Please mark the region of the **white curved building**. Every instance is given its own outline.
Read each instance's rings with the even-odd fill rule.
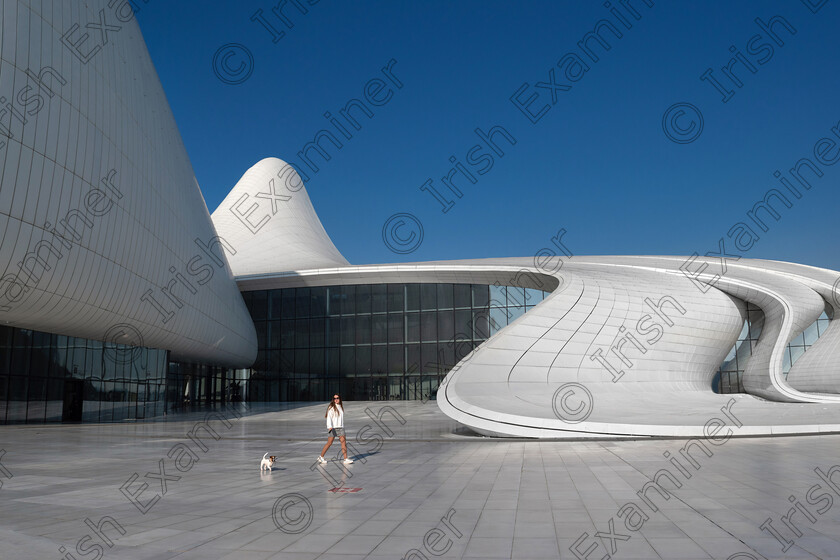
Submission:
[[[211,216],[217,231],[233,250],[228,252],[228,259],[237,277],[283,271],[344,266],[349,264],[332,243],[315,212],[300,176],[290,165],[277,158],[265,158],[247,171]]]
[[[837,355],[837,327],[829,322],[838,307],[833,287],[839,275],[831,270],[769,261],[676,257],[542,257],[355,266],[347,264],[326,235],[293,168],[273,158],[252,166],[213,216],[218,230],[237,242],[231,265],[257,325],[261,350],[253,371],[263,373],[264,388],[256,391],[265,400],[317,399],[334,390],[365,399],[428,398],[436,393],[438,405],[448,415],[479,433],[500,436],[567,438],[572,437],[702,436],[710,417],[724,408],[741,422],[738,435],[840,431],[840,400],[831,366]],[[276,213],[286,212],[276,224],[268,219],[254,234],[231,209],[240,207],[255,217],[275,211],[268,203],[259,208],[256,195],[281,176],[295,188],[280,191],[285,197]],[[737,379],[738,394],[721,394],[723,374]],[[796,347],[805,332],[817,332],[818,339]],[[512,293],[521,294],[522,301],[511,304]],[[753,340],[743,340],[748,329]]]
[[[351,266],[329,239],[294,168],[276,158],[263,159],[248,170],[211,217],[207,211],[176,126],[129,5],[97,0],[42,9],[40,2],[2,2],[3,47],[0,51],[0,96],[7,100],[0,124],[0,423],[143,418],[195,402],[323,400],[337,390],[350,400],[436,399],[441,411],[478,433],[497,436],[566,438],[664,436],[707,437],[712,420],[723,418],[730,433],[741,435],[840,432],[840,333],[832,320],[840,306],[836,271],[772,261],[674,257],[574,257],[554,238],[559,252],[542,250],[537,257]],[[84,23],[105,17],[113,26],[106,36],[85,31]]]
[[[12,100],[0,128],[2,187],[0,194],[0,322],[18,327],[96,340],[108,338],[114,327],[125,335],[118,342],[171,350],[173,359],[210,362],[230,366],[249,366],[257,352],[254,328],[238,293],[175,123],[129,4],[99,0],[85,3],[69,2],[45,10],[38,2],[3,2],[2,98]],[[113,27],[104,38],[84,26],[102,17]]]

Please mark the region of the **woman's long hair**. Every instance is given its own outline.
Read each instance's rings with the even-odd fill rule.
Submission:
[[[327,408],[327,410],[325,414],[325,419],[328,415],[330,410],[335,408],[337,413],[338,412],[336,402],[335,404],[335,399],[333,398]],[[343,402],[340,396],[340,395],[337,394],[339,399],[338,404],[339,407],[340,405],[342,412],[343,410]]]

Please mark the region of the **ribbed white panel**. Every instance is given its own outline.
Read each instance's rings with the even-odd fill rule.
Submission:
[[[123,342],[171,350],[173,358],[234,366],[250,366],[256,354],[256,336],[253,324],[215,239],[216,235],[176,125],[129,4],[95,0],[83,2],[39,2],[0,0],[1,43],[0,48],[0,93],[27,121],[4,114],[0,135],[0,217],[0,321],[15,326],[100,340],[121,329],[131,334]]]

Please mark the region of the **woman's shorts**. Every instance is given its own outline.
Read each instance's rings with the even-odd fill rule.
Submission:
[[[345,432],[344,428],[333,428],[329,430],[329,432],[330,436],[335,437],[340,437],[345,436]]]

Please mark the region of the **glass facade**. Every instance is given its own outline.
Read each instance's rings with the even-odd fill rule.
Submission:
[[[0,424],[71,421],[102,422],[149,418],[164,413],[167,351],[120,345],[23,329],[0,326]]]
[[[326,401],[334,392],[349,400],[434,400],[439,384],[451,368],[480,344],[542,301],[548,292],[515,287],[478,284],[439,284],[397,283],[290,288],[244,292],[243,297],[253,318],[258,338],[258,357],[252,368],[236,370],[210,365],[168,362],[168,351],[113,344],[4,326],[0,326],[0,424],[74,421],[105,422],[158,417],[168,410],[230,402]],[[763,329],[765,317],[760,308],[747,303],[745,323],[737,341],[714,378],[713,389],[719,393],[743,393],[742,374]],[[783,371],[786,375],[800,356],[827,330],[831,318],[828,310],[786,347]]]
[[[243,296],[256,326],[259,349],[257,360],[252,369],[240,374],[240,390],[248,401],[322,401],[339,392],[346,400],[415,400],[435,398],[438,385],[453,366],[490,336],[543,300],[547,292],[514,287],[472,284],[399,284],[395,283],[293,288],[244,292]]]
[[[765,318],[763,310],[748,302],[747,307],[747,316],[742,330],[737,341],[726,358],[713,380],[713,390],[717,393],[744,393],[742,378],[747,362],[756,346],[764,324]],[[783,374],[786,376],[799,357],[803,355],[808,348],[815,343],[826,330],[831,319],[828,305],[819,318],[789,343],[785,350],[783,366]]]

